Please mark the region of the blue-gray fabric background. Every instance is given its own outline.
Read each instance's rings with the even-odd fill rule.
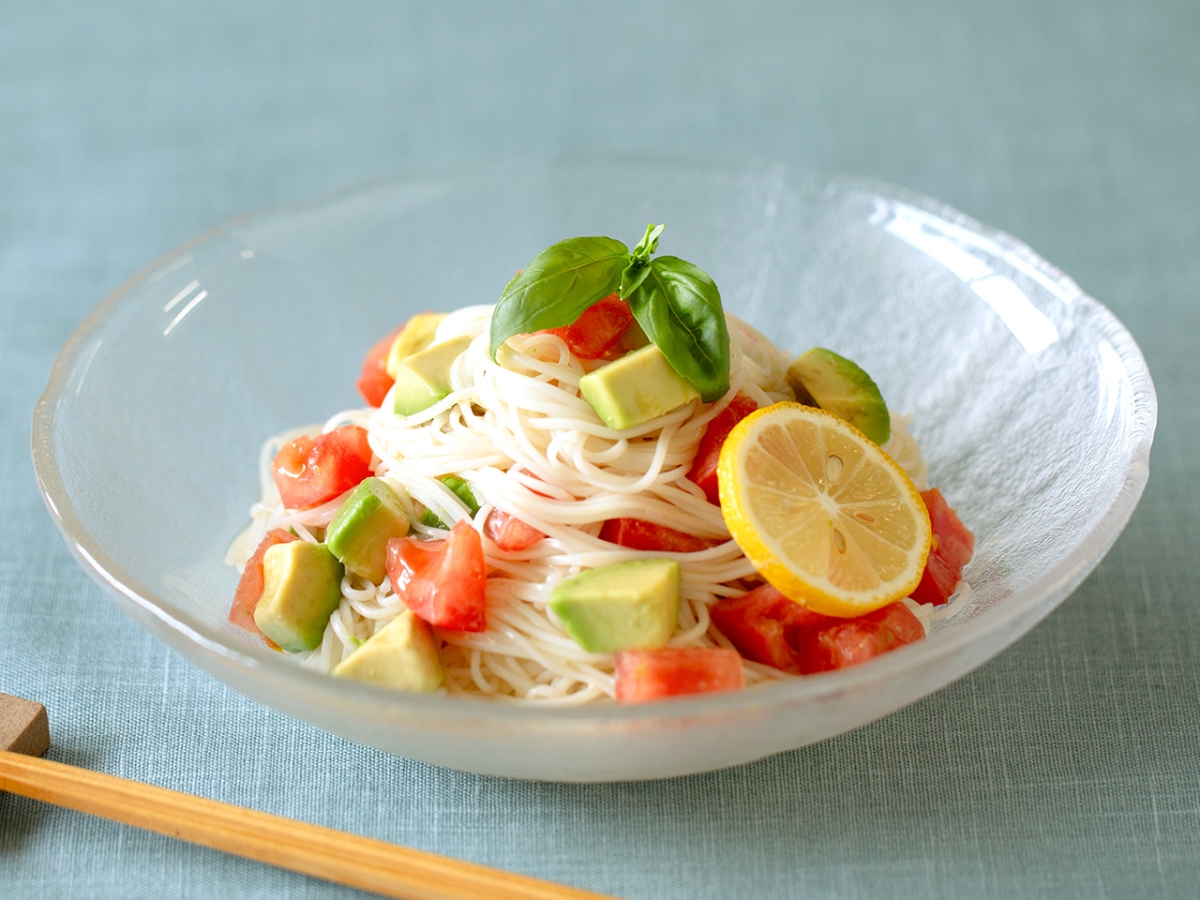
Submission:
[[[662,2],[20,3],[0,1],[0,690],[44,701],[52,717],[55,759],[629,898],[1193,897],[1200,893],[1200,489],[1200,353],[1200,6],[1191,0],[741,2]],[[761,159],[888,180],[932,195],[1022,238],[1116,312],[1141,344],[1162,404],[1148,490],[1122,539],[1080,590],[1025,639],[965,679],[897,714],[849,735],[737,769],[667,782],[592,786],[522,783],[458,774],[362,748],[288,719],[231,692],[144,634],[77,568],[40,502],[28,454],[30,416],[59,346],[99,300],[142,266],[200,230],[245,210],[304,198],[379,173],[489,157],[557,157],[584,150]],[[328,898],[355,892],[8,795],[0,797],[0,896],[28,898]]]

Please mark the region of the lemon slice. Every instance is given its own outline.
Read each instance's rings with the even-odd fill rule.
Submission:
[[[722,511],[731,535],[766,580],[792,599],[819,613],[843,617],[862,615],[908,595],[919,583],[931,543],[930,519],[920,495],[901,467],[856,428],[828,412],[794,403],[779,403],[759,410],[739,422],[723,445],[717,469]]]

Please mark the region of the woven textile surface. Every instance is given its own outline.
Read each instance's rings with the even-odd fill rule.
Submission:
[[[1200,880],[1200,381],[1200,4],[1167,0],[985,4],[856,0],[845,3],[352,2],[336,4],[0,3],[0,691],[43,701],[52,716],[53,759],[423,849],[639,900],[925,897],[1195,898]],[[1139,342],[1155,381],[1161,406],[1148,486],[1127,531],[1077,592],[1019,643],[941,692],[857,732],[731,770],[660,782],[584,786],[518,782],[455,773],[360,747],[242,698],[145,634],[77,566],[42,505],[29,457],[30,416],[59,348],[97,302],[141,267],[196,233],[248,209],[296,201],[378,174],[469,159],[552,158],[587,151],[775,160],[800,168],[866,175],[916,189],[1022,238],[1115,312]],[[9,795],[0,795],[0,898],[334,898],[357,892]]]

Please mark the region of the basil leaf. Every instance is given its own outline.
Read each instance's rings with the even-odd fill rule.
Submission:
[[[586,309],[618,289],[622,273],[630,262],[629,250],[622,242],[606,237],[578,237],[559,242],[545,249],[506,286],[493,312],[490,335],[490,354],[493,360],[500,345],[513,335],[560,327],[573,324]]]
[[[631,254],[635,262],[648,262],[651,255],[656,251],[659,237],[665,228],[664,224],[657,225],[649,224],[643,237],[635,247]]]
[[[698,267],[679,258],[667,256],[655,258],[649,265],[646,277],[627,299],[635,318],[677,372],[696,387],[705,402],[713,402],[728,392],[730,363],[729,336],[718,289],[712,279]]]
[[[619,296],[623,299],[627,299],[641,284],[649,273],[649,263],[634,258],[622,272],[618,289]]]
[[[645,234],[631,253],[631,260],[622,273],[618,291],[620,297],[624,299],[630,296],[647,276],[650,257],[657,249],[658,239],[666,226],[662,224],[656,225],[652,223],[647,226]]]

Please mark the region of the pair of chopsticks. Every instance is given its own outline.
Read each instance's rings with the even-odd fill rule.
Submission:
[[[603,895],[362,837],[39,758],[51,745],[46,711],[41,704],[0,693],[0,790],[123,823],[329,881],[406,900],[613,900]]]

